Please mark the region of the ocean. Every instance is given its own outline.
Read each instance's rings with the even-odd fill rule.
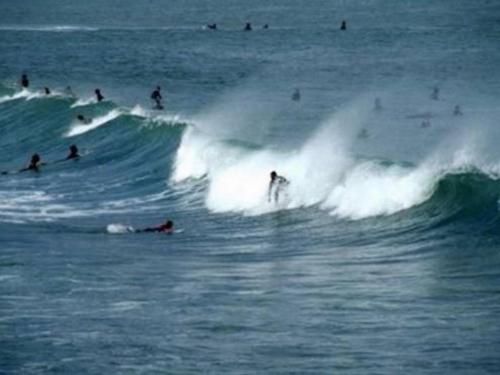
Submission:
[[[500,370],[500,147],[500,67],[500,2],[489,0],[383,0],[287,0],[137,1],[1,0],[0,5],[0,173],[0,236],[0,374],[498,374]],[[276,200],[268,196],[271,170],[288,180]],[[139,231],[168,221],[174,222],[174,234]],[[43,160],[38,171],[21,171],[36,152]],[[155,110],[150,95],[160,85],[164,110]],[[70,145],[77,145],[81,157],[66,161]],[[21,74],[27,74],[29,88],[20,87]],[[98,103],[93,92],[99,87],[105,99]],[[248,21],[253,30],[242,31]]]

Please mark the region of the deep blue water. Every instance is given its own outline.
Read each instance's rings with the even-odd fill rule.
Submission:
[[[497,374],[500,370],[500,214],[499,96],[500,92],[500,5],[494,1],[210,1],[24,1],[3,0],[0,4],[0,173],[0,208],[0,374],[141,374],[148,373],[185,374]],[[267,202],[269,174],[273,169],[291,181],[277,204]],[[174,220],[175,234],[134,233],[130,230],[162,224],[167,218]],[[18,172],[36,151],[45,163],[38,172]],[[166,110],[153,110],[149,93],[161,84]],[[76,144],[82,155],[78,160],[63,161],[71,144]],[[21,90],[18,79],[25,72],[30,80],[29,90]],[[95,103],[93,89],[101,88],[106,101]],[[89,125],[79,124],[76,115],[94,119]],[[296,87],[301,91],[301,101],[290,100]],[[206,23],[217,23],[218,31],[204,29]],[[347,31],[339,31],[341,19],[347,19]],[[438,101],[430,97],[435,86],[439,89]],[[254,31],[241,31],[248,20]],[[383,109],[373,109],[378,96]],[[463,115],[452,115],[457,104]]]

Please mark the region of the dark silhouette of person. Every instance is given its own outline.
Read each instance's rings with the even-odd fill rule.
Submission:
[[[208,29],[213,30],[217,30],[217,24],[215,23],[211,24],[208,24],[206,25]]]
[[[340,27],[340,30],[347,30],[347,27],[346,22],[347,21],[343,20]]]
[[[453,115],[456,116],[462,116],[463,114],[459,105],[456,105],[454,108]]]
[[[86,125],[91,123],[93,119],[87,118],[84,116],[80,114],[76,116],[78,117],[77,118],[81,123],[86,124]]]
[[[161,233],[172,234],[174,231],[173,225],[173,221],[169,220],[165,220],[167,221],[163,224],[157,227],[153,227],[141,229],[135,231],[139,233],[144,232],[157,232]]]
[[[28,166],[28,167],[22,169],[18,172],[30,171],[29,170],[37,172],[39,172],[39,167],[44,164],[42,162],[41,164],[41,159],[39,155],[39,154],[36,153],[32,155],[30,163]]]
[[[247,22],[243,30],[246,31],[252,31],[252,27],[250,22]]]
[[[263,27],[263,29],[268,29],[269,27],[269,25],[268,24],[264,24]]]
[[[44,91],[45,95],[50,95],[51,93],[50,89],[48,87],[44,87]]]
[[[268,201],[271,202],[273,197],[274,202],[276,203],[278,202],[280,193],[282,192],[289,183],[289,182],[285,177],[281,176],[278,175],[277,172],[273,171],[270,174],[270,181],[268,191]]]
[[[162,98],[160,85],[159,87],[158,85],[154,91],[153,91],[151,95],[151,99],[155,102],[155,109],[162,109],[164,108],[161,102]]]
[[[67,160],[74,159],[78,159],[80,156],[77,146],[73,144],[69,148],[69,154],[66,159]]]
[[[100,101],[104,100],[104,96],[101,93],[100,89],[95,89],[95,94],[98,102],[102,102]]]
[[[21,86],[24,88],[28,88],[29,86],[29,81],[27,75],[28,74],[22,74],[21,81]]]
[[[301,94],[299,89],[297,88],[296,88],[292,95],[291,99],[294,101],[300,101],[301,99]]]
[[[439,88],[434,86],[433,91],[431,94],[431,99],[435,100],[439,100]]]

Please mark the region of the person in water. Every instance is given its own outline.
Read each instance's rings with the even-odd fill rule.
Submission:
[[[165,223],[157,227],[151,227],[142,229],[135,231],[139,233],[144,232],[157,232],[162,233],[171,234],[174,232],[173,221],[169,220],[168,219]]]
[[[104,97],[101,92],[100,89],[95,89],[95,94],[98,102],[102,102],[100,101],[104,100]]]
[[[292,95],[291,99],[294,101],[300,101],[301,99],[301,94],[299,89],[297,88],[296,88]]]
[[[250,22],[247,22],[243,30],[246,31],[252,31],[252,27]]]
[[[269,25],[268,24],[264,24],[263,27],[263,29],[269,29]]]
[[[44,91],[45,95],[50,95],[51,93],[50,89],[48,87],[44,87]]]
[[[431,94],[431,99],[434,100],[439,100],[439,88],[434,86],[433,91]]]
[[[346,22],[344,19],[341,24],[340,30],[346,30],[347,28]]]
[[[153,91],[151,95],[151,99],[155,102],[155,109],[162,109],[164,108],[161,102],[162,98],[160,85],[159,87],[158,85],[154,91]]]
[[[66,160],[77,159],[80,157],[77,146],[73,144],[69,148],[69,154],[66,159]]]
[[[22,74],[21,80],[21,84],[22,88],[28,88],[29,86],[29,81],[27,75],[28,74]]]
[[[76,116],[78,117],[77,118],[82,124],[86,124],[87,125],[91,123],[92,121],[92,119],[91,118],[87,118],[84,116],[80,114]]]
[[[32,171],[39,172],[39,167],[42,165],[40,156],[36,153],[32,155],[30,163],[28,166],[28,167],[22,169],[18,172],[30,171],[31,170]]]
[[[456,105],[454,108],[453,115],[456,116],[462,116],[463,114],[459,105]]]
[[[215,23],[211,24],[207,24],[206,27],[211,30],[217,30],[217,24]]]
[[[282,193],[287,185],[289,184],[289,181],[285,178],[281,176],[280,176],[274,171],[273,170],[270,174],[270,181],[268,191],[268,200],[270,203],[273,199],[276,204],[278,202],[280,193]]]

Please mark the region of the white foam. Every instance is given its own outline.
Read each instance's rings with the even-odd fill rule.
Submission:
[[[106,229],[107,229],[107,232],[111,234],[124,234],[134,232],[134,228],[130,226],[127,226],[122,224],[116,223],[118,224],[109,224]]]
[[[65,137],[71,137],[83,134],[99,127],[113,120],[119,116],[124,113],[118,109],[114,109],[105,115],[92,119],[91,124],[86,124],[74,123],[69,131],[65,135]]]
[[[85,106],[97,103],[97,99],[94,97],[87,97],[89,98],[85,98],[79,99],[69,107],[73,108],[80,107],[82,106]]]

